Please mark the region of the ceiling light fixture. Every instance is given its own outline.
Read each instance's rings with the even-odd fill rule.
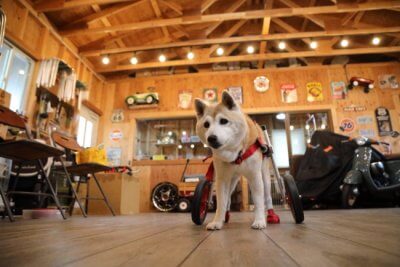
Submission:
[[[255,50],[254,46],[250,45],[249,45],[246,50],[247,50],[248,55],[249,54],[253,54],[255,51]]]
[[[285,120],[286,116],[285,113],[279,113],[276,115],[276,119],[281,120]]]
[[[349,40],[344,38],[344,39],[341,40],[340,45],[342,47],[348,47],[349,45]]]
[[[284,41],[280,41],[278,44],[278,48],[281,50],[284,50],[286,47],[286,43]]]
[[[224,49],[221,47],[219,47],[216,52],[218,54],[216,55],[222,56],[224,53]]]
[[[102,60],[101,60],[104,65],[108,65],[110,63],[110,59],[108,55],[104,55],[102,58]]]
[[[372,44],[375,45],[379,45],[381,41],[381,38],[376,36],[372,39]]]
[[[309,43],[311,44],[309,44],[311,49],[316,49],[318,46],[318,42],[314,40]]]
[[[191,51],[190,50],[187,54],[187,58],[190,60],[194,59],[195,56],[193,52]]]
[[[158,59],[159,59],[160,62],[165,62],[166,60],[166,56],[163,54],[161,54]]]
[[[130,62],[132,65],[136,65],[138,62],[138,60],[136,56],[136,54],[135,52],[131,58],[130,57]]]

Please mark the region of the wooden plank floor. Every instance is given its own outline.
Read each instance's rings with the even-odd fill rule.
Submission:
[[[65,221],[59,219],[19,220],[13,224],[5,220],[0,220],[0,266],[164,266],[208,266],[364,266],[400,266],[400,209],[391,209],[307,211],[305,215],[305,224],[295,225],[288,211],[280,211],[281,225],[270,225],[263,231],[249,229],[253,214],[245,212],[232,214],[231,221],[223,230],[214,232],[206,231],[204,226],[199,227],[192,224],[189,214],[174,213],[170,214],[153,213],[130,216],[106,217],[91,216],[85,219],[79,216],[75,216]],[[206,219],[211,220],[213,214]]]

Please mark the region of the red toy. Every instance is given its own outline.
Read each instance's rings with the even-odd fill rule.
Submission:
[[[369,79],[358,77],[352,77],[350,80],[348,87],[348,89],[352,89],[355,87],[360,86],[364,88],[364,92],[368,94],[370,90],[374,88],[374,81]]]

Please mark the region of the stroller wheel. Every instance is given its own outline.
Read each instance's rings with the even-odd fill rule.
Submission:
[[[192,217],[192,221],[197,225],[202,225],[206,217],[208,209],[208,202],[209,196],[212,192],[211,191],[211,184],[209,181],[205,180],[201,180],[197,185],[195,191],[192,203],[192,209],[191,213]]]
[[[349,209],[354,208],[356,204],[358,197],[358,189],[356,185],[344,184],[342,190],[342,208]]]
[[[291,212],[296,223],[299,224],[303,222],[304,220],[304,216],[303,209],[299,193],[295,182],[292,176],[290,175],[283,175],[283,178],[285,186],[286,192],[286,196],[285,196],[289,206],[290,206]]]
[[[155,208],[160,211],[167,212],[174,210],[178,203],[179,196],[178,194],[178,190],[177,186],[171,183],[167,182],[163,182],[159,184],[153,189],[152,196],[152,202]]]

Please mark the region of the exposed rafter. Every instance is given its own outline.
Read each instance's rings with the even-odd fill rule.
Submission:
[[[212,5],[219,0],[203,0],[202,4],[201,5],[201,13],[203,13]]]
[[[239,9],[243,4],[246,0],[237,0],[237,1],[230,5],[226,10],[226,12],[233,12]],[[207,37],[225,21],[221,21],[214,24],[207,28],[205,33]]]
[[[85,35],[90,35],[108,32],[122,31],[126,31],[151,28],[157,27],[177,25],[186,25],[209,22],[218,22],[226,20],[253,19],[263,18],[268,16],[272,18],[313,15],[318,14],[339,13],[356,12],[400,7],[400,0],[393,1],[371,2],[355,4],[348,6],[337,6],[335,5],[291,8],[283,8],[268,10],[260,10],[226,13],[202,15],[196,16],[171,18],[167,19],[162,19],[150,20],[132,23],[123,24],[107,27],[85,28],[75,30],[63,31],[60,33],[64,36]]]
[[[68,0],[59,0],[55,1],[51,0],[43,0],[33,6],[36,11],[39,12],[44,12],[57,11],[61,10],[66,9],[83,6],[99,4],[108,4],[122,2],[131,2],[134,0]]]
[[[398,27],[377,27],[371,28],[349,29],[330,31],[304,32],[271,34],[267,35],[257,35],[234,37],[220,38],[206,39],[202,39],[162,44],[158,44],[135,46],[124,48],[118,48],[102,49],[81,51],[82,56],[99,56],[103,54],[111,54],[158,49],[178,47],[185,47],[232,43],[241,42],[253,42],[280,40],[326,37],[340,36],[347,35],[345,36],[358,35],[365,35],[381,33],[400,33],[400,26]]]
[[[270,30],[271,18],[272,17],[264,17],[263,22],[261,33],[263,35],[264,35],[268,34]],[[260,54],[264,54],[266,50],[267,44],[266,40],[262,42],[260,42],[260,46],[259,51]],[[268,0],[265,4],[265,8],[267,9],[271,9],[273,6],[273,0],[269,1]],[[262,68],[263,64],[264,66],[264,61],[262,60],[260,60],[258,64],[258,68]]]
[[[176,60],[168,61],[163,63],[159,62],[152,62],[142,63],[135,65],[123,65],[96,69],[100,73],[108,73],[122,71],[165,67],[182,66],[204,64],[228,62],[239,62],[250,61],[267,60],[309,57],[320,57],[331,56],[348,55],[371,54],[392,53],[396,53],[400,52],[400,46],[396,46],[394,47],[379,47],[367,48],[345,49],[335,49],[327,51],[302,51],[287,53],[288,52],[280,53],[257,54],[249,55],[230,56],[220,57],[200,58],[192,60]]]

